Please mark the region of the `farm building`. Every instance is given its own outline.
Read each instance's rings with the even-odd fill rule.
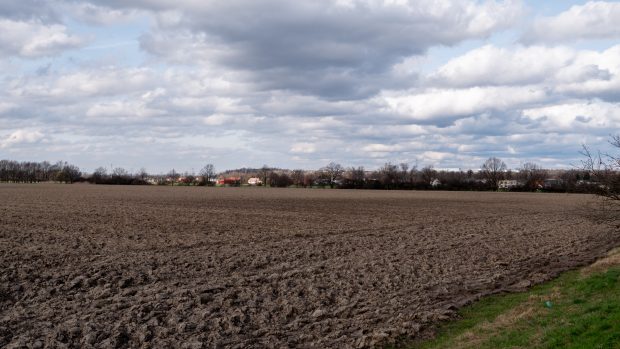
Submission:
[[[257,185],[262,185],[262,180],[261,182],[260,178],[254,177],[250,178],[249,178],[247,183],[250,185],[256,186]]]
[[[519,184],[517,180],[500,180],[498,183],[498,189],[501,190],[509,190],[514,188],[518,186]]]
[[[184,184],[189,184],[193,182],[193,177],[186,176],[182,176],[177,179],[177,183]]]
[[[545,190],[561,190],[564,183],[561,179],[550,178],[552,179],[545,179],[543,185]]]
[[[239,177],[221,177],[220,179],[219,177],[216,183],[218,185],[225,186],[223,185],[234,186],[240,186],[241,182],[241,178]]]

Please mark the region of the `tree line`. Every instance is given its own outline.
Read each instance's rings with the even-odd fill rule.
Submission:
[[[0,160],[0,182],[27,183],[32,183],[52,181],[67,183],[73,183],[83,180],[82,173],[78,167],[63,161],[58,162],[53,164],[46,161],[40,162],[20,162],[9,160]]]
[[[109,171],[102,166],[89,175],[82,174],[78,167],[62,161],[53,164],[48,162],[20,162],[8,160],[0,160],[0,182],[29,183],[51,181],[70,183],[85,181],[96,184],[114,184],[137,185],[151,184],[168,185],[215,185],[217,178],[235,178],[231,185],[240,185],[247,182],[249,178],[258,178],[259,185],[275,187],[322,187],[352,189],[406,189],[428,190],[432,189],[451,190],[497,190],[502,187],[502,181],[510,181],[504,188],[514,191],[526,191],[593,192],[613,200],[620,200],[620,156],[601,152],[594,153],[584,145],[582,153],[585,160],[580,168],[568,170],[547,170],[536,164],[529,162],[524,164],[515,170],[508,169],[504,161],[496,157],[491,157],[481,164],[479,171],[447,171],[437,170],[430,166],[420,168],[404,163],[385,163],[380,169],[369,171],[362,166],[346,168],[340,164],[332,162],[315,171],[280,169],[265,165],[260,168],[244,168],[217,173],[213,164],[207,164],[197,173],[179,173],[173,169],[166,174],[150,175],[144,168],[135,173],[130,173],[119,166]],[[620,136],[613,136],[610,142],[614,149],[620,148]]]
[[[151,175],[143,168],[133,174],[121,167],[109,170],[101,166],[88,175],[81,172],[77,166],[61,161],[54,164],[47,162],[20,162],[8,160],[0,160],[0,182],[29,183],[52,181],[67,183],[86,182],[97,184],[143,185],[149,184],[170,185],[215,185],[215,179],[219,176],[223,178],[232,177],[239,179],[238,184],[247,183],[248,178],[260,178],[260,185],[274,187],[322,187],[352,189],[405,189],[480,190],[496,190],[501,180],[516,180],[518,184],[510,190],[531,191],[542,189],[546,179],[550,176],[549,171],[533,163],[526,163],[515,171],[506,168],[506,164],[500,159],[493,157],[482,163],[480,171],[451,171],[435,170],[431,165],[419,169],[406,163],[395,164],[388,162],[377,170],[369,171],[362,166],[346,168],[340,164],[332,162],[316,171],[280,169],[267,166],[224,171],[218,174],[212,164],[208,164],[201,169],[198,175],[190,173],[179,173],[173,169],[165,174]],[[554,186],[548,186],[544,189],[558,191],[582,191],[587,184],[599,184],[601,179],[616,178],[607,174],[603,176],[601,169],[554,170],[557,181]],[[590,167],[594,166],[594,160],[590,160]]]
[[[238,178],[237,185],[245,184],[249,178],[260,178],[260,185],[274,187],[321,187],[351,189],[408,189],[427,190],[431,189],[454,190],[496,190],[501,180],[516,180],[518,184],[509,189],[516,191],[531,191],[538,190],[575,192],[592,190],[587,185],[598,184],[602,176],[600,170],[592,171],[579,169],[553,171],[557,181],[551,186],[545,186],[545,180],[550,176],[549,171],[533,163],[526,163],[515,171],[509,170],[504,162],[500,159],[493,157],[482,163],[480,171],[449,171],[435,170],[431,165],[419,169],[406,163],[395,164],[388,162],[377,170],[369,171],[362,166],[346,168],[340,164],[332,162],[315,171],[280,169],[267,166],[224,171],[218,174],[212,164],[205,165],[197,175],[190,173],[180,173],[173,169],[165,174],[151,175],[143,168],[133,174],[121,167],[116,167],[109,171],[101,166],[88,175],[81,172],[78,167],[62,161],[52,164],[48,162],[20,162],[0,159],[0,182],[29,183],[52,181],[67,183],[86,182],[97,184],[143,185],[151,184],[166,185],[215,185],[217,176],[224,178]]]
[[[616,202],[620,201],[620,153],[615,154],[606,152],[599,151],[595,152],[584,145],[581,153],[585,159],[582,162],[582,168],[593,175],[602,185],[595,187],[595,193],[602,197]],[[620,149],[620,135],[616,135],[611,137],[610,143],[613,149]]]
[[[433,189],[448,190],[497,190],[501,181],[508,180],[514,180],[515,184],[509,188],[513,191],[534,191],[538,190],[564,192],[590,192],[593,186],[599,185],[596,178],[587,171],[579,169],[567,170],[546,170],[533,163],[526,163],[515,171],[508,169],[503,161],[493,157],[484,162],[479,171],[453,171],[437,170],[430,166],[420,168],[404,163],[385,163],[381,168],[371,171],[366,170],[363,166],[346,168],[339,164],[332,162],[316,171],[292,170],[270,168],[266,166],[260,169],[233,170],[226,172],[232,175],[258,176],[266,185],[274,187],[318,187],[352,189],[372,189],[429,190]]]

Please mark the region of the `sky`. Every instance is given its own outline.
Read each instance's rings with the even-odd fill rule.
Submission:
[[[477,169],[490,156],[498,157],[515,169],[529,161],[547,168],[570,168],[579,164],[582,143],[594,149],[608,150],[609,135],[620,131],[620,1],[325,0],[305,1],[275,0],[30,0],[0,1],[0,9],[0,158],[23,161],[66,160],[88,172],[97,167],[122,167],[133,172],[145,167],[149,172],[196,171],[209,162],[219,170],[266,165],[283,168],[317,169],[334,160],[344,166],[363,166],[372,170],[388,162],[442,168]]]

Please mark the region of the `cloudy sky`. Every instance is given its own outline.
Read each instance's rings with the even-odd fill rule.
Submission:
[[[312,169],[336,161],[346,166],[375,168],[388,161],[448,168],[478,168],[487,157],[498,156],[513,168],[531,160],[550,169],[578,164],[581,143],[604,149],[609,135],[620,131],[620,2],[603,1],[335,0],[298,1],[282,0],[19,0],[0,3],[0,158],[19,160],[67,160],[87,171],[101,165],[162,172],[171,169],[190,172],[212,162],[218,169],[269,166]]]

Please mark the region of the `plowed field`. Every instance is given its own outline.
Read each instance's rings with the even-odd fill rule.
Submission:
[[[389,343],[402,336],[417,336],[440,320],[452,317],[456,308],[485,294],[522,288],[547,279],[564,270],[588,263],[620,243],[620,230],[613,222],[602,222],[589,215],[594,198],[583,195],[519,193],[410,192],[245,188],[129,187],[43,184],[39,185],[0,185],[0,347],[183,347],[194,348],[229,347],[371,347]]]

